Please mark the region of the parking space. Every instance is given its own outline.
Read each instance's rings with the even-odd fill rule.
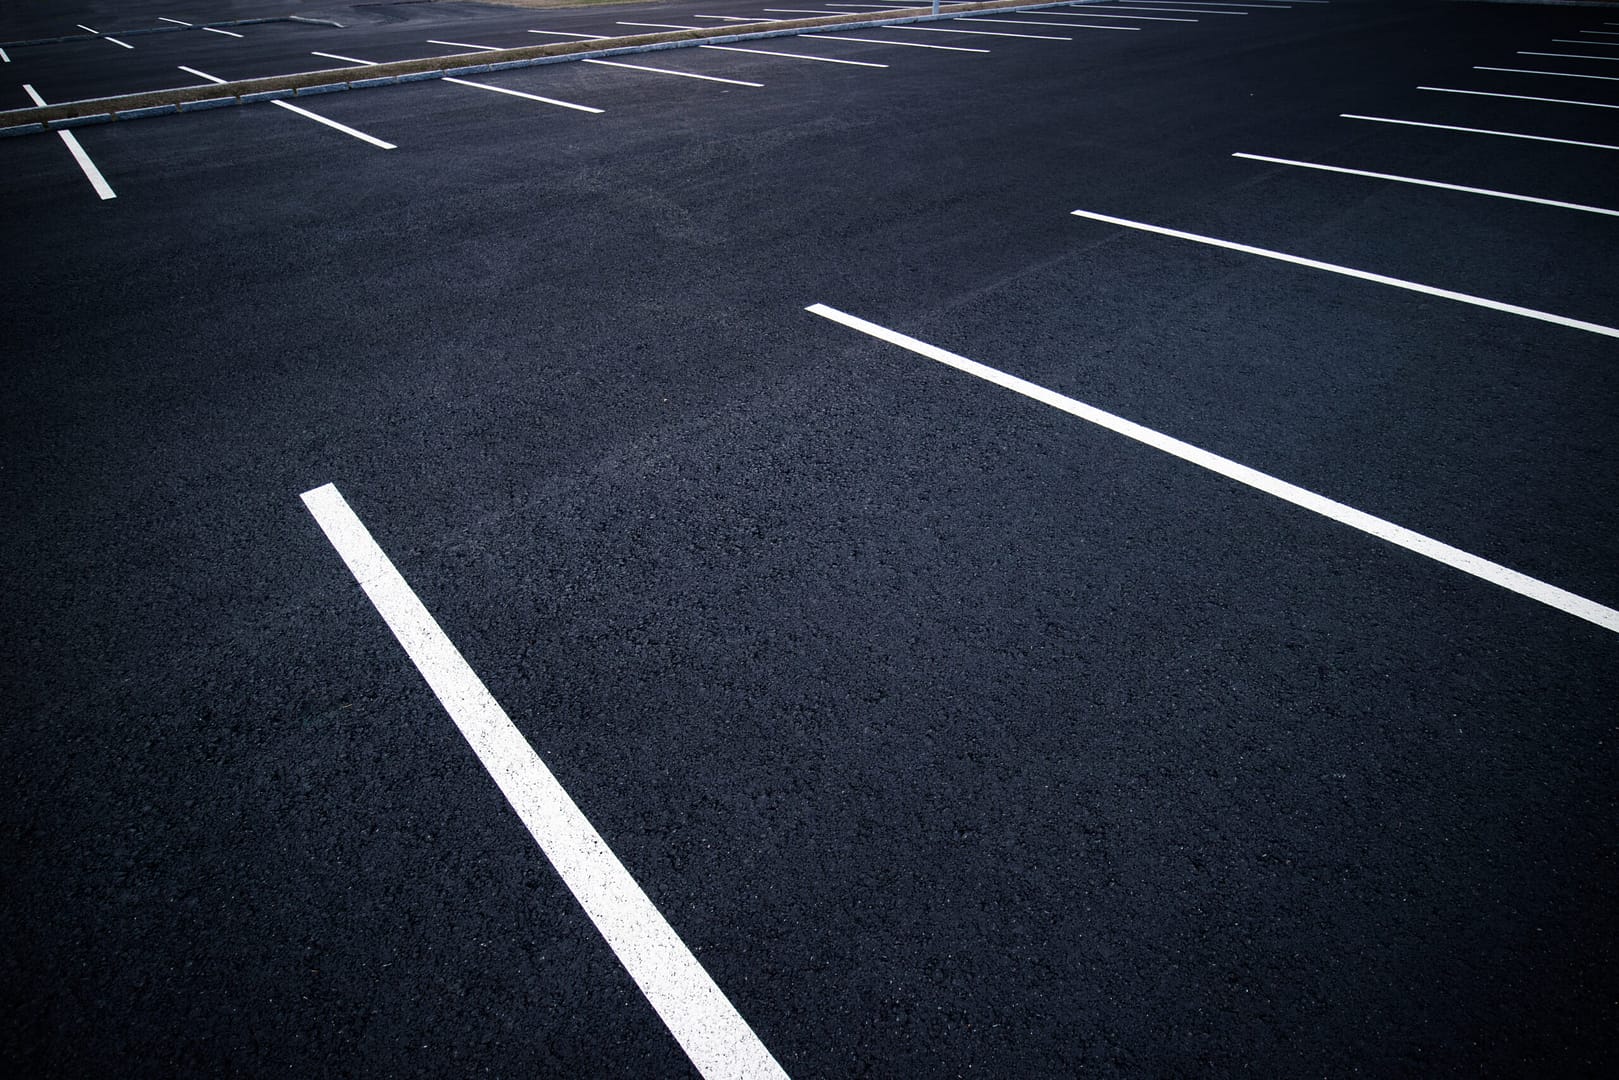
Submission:
[[[17,661],[0,759],[9,778],[5,1053],[41,1075],[295,1072],[738,1076],[1577,1072],[1613,1049],[1614,746],[1619,305],[1616,83],[1486,69],[1537,64],[1575,75],[1609,64],[1517,54],[1605,28],[1580,7],[1373,0],[1131,1],[573,62],[287,101],[327,124],[267,103],[73,131],[117,196],[101,199],[58,134],[0,140],[0,229],[18,257],[5,298],[13,364],[0,484],[22,525],[0,540]],[[798,13],[735,0],[537,10],[429,3],[353,9],[354,24],[135,36],[96,72],[61,52],[59,86],[173,72],[175,84]],[[807,2],[802,11],[882,11],[899,5]]]

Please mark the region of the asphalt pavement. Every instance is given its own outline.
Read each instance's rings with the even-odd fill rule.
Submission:
[[[632,942],[660,919],[788,1076],[1606,1075],[1619,1042],[1619,612],[1619,7],[1400,0],[1136,0],[703,48],[690,48],[311,97],[0,139],[5,384],[0,460],[4,737],[0,739],[0,1058],[23,1076],[721,1076],[682,1047],[722,1007],[654,1008]],[[42,3],[0,16],[0,103],[64,100],[379,61],[881,5],[688,0],[533,11],[468,3]],[[402,649],[386,604],[405,588],[601,839],[565,870],[561,839],[513,812],[539,780],[463,738],[465,675]],[[355,571],[303,495],[332,485],[399,574]],[[657,915],[601,930],[580,890],[614,857]],[[318,21],[179,27],[294,14]]]

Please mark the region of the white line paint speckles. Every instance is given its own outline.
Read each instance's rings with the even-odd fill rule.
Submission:
[[[1297,486],[1041,386],[827,306],[818,303],[805,310],[999,386],[1274,497],[1589,622],[1619,634],[1618,611]]]
[[[1475,306],[1613,338],[1619,338],[1619,328],[1589,322],[1344,266],[1156,225],[1138,222],[1084,210],[1074,210],[1071,215],[1109,224],[1235,251]]]
[[[101,200],[110,200],[116,198],[114,191],[71,132],[61,129],[57,133]],[[23,84],[23,89],[36,106],[44,107],[46,103],[31,84]]]
[[[328,484],[302,494],[303,502],[553,867],[705,1080],[786,1080],[784,1071],[629,873],[474,672],[335,487]]]

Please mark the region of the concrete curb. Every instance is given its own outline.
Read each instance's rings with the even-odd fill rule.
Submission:
[[[713,44],[724,44],[817,33],[941,21],[975,13],[1031,11],[1083,6],[1096,0],[1064,0],[1032,4],[1014,0],[989,0],[985,2],[957,4],[937,15],[919,7],[918,14],[872,20],[869,12],[818,19],[765,21],[736,27],[679,31],[592,41],[576,41],[332,69],[78,101],[0,112],[0,138],[39,134],[68,119],[80,124],[106,123],[259,102],[276,98],[388,86],[403,83]]]

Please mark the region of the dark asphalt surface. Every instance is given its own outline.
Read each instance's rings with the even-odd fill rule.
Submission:
[[[268,105],[80,129],[76,136],[118,195],[99,201],[56,134],[0,140],[6,378],[0,441],[5,682],[0,813],[0,1059],[27,1076],[688,1076],[691,1066],[511,811],[297,497],[333,481],[597,829],[791,1076],[1602,1075],[1613,1065],[1619,1021],[1615,634],[802,311],[820,301],[1059,391],[1610,606],[1619,605],[1619,340],[1070,216],[1080,208],[1307,256],[1608,325],[1619,324],[1619,218],[1231,158],[1256,153],[1619,209],[1619,152],[1340,119],[1349,112],[1619,145],[1619,110],[1418,91],[1442,86],[1619,105],[1619,83],[1481,72],[1474,65],[1619,75],[1619,64],[1516,56],[1619,19],[1608,9],[1409,0],[1338,0],[1050,42],[877,30],[860,36],[988,48],[988,56],[803,38],[759,47],[890,64],[883,70],[691,49],[626,60],[766,84],[757,89],[574,64],[480,76],[480,81],[605,109],[596,116],[438,82],[320,97],[300,105],[399,146],[386,152]],[[181,64],[233,79],[319,65],[310,50],[382,60],[434,54],[429,38],[516,45],[529,27],[616,34],[615,22],[761,12],[762,2],[687,0],[549,13],[452,4],[141,3],[8,9],[0,38],[294,12],[350,24],[244,26],[240,41],[195,31],[9,50],[0,95],[21,107],[25,81],[50,100],[187,83]]]

